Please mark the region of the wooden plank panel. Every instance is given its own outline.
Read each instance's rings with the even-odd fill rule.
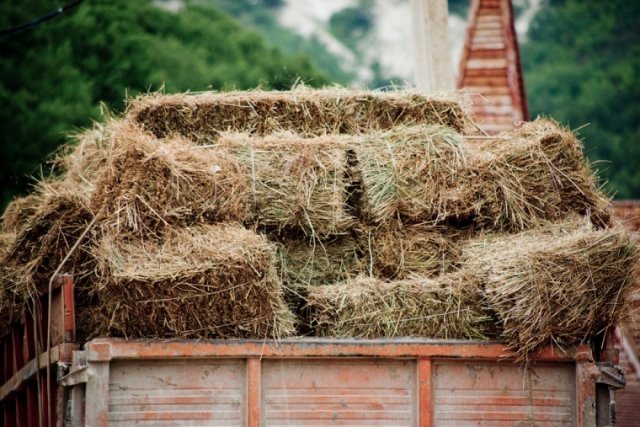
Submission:
[[[418,403],[415,361],[384,359],[325,359],[323,360],[264,360],[263,365],[262,389],[263,393],[263,426],[330,425],[369,426],[413,426],[417,424],[417,411]]]
[[[243,360],[202,359],[189,361],[181,360],[157,360],[119,361],[112,363],[109,371],[108,388],[108,417],[110,426],[142,425],[153,426],[169,421],[192,424],[198,421],[210,426],[229,425],[245,425],[246,385],[246,367]]]
[[[479,364],[438,362],[434,369],[435,426],[460,425],[476,425],[476,421],[495,422],[526,422],[540,426],[572,426],[576,424],[575,385],[575,365],[541,366],[531,367],[527,370],[511,364]]]

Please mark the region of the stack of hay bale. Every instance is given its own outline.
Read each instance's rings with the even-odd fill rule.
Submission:
[[[476,145],[464,138],[466,118],[458,101],[408,92],[373,93],[331,89],[317,91],[303,88],[288,92],[240,92],[166,96],[150,95],[132,100],[123,118],[109,120],[77,136],[75,144],[56,158],[60,177],[39,183],[34,194],[16,200],[5,210],[0,248],[2,325],[15,320],[55,272],[69,272],[76,278],[80,336],[251,338],[280,338],[296,334],[365,338],[407,336],[504,340],[524,357],[544,344],[570,345],[582,342],[619,321],[625,312],[639,251],[624,233],[610,223],[606,198],[600,191],[575,136],[545,118]]]

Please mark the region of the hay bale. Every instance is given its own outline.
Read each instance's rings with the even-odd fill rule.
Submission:
[[[326,285],[347,280],[350,277],[357,275],[357,260],[359,256],[359,242],[351,236],[337,236],[327,240],[309,239],[305,240],[295,239],[282,239],[276,242],[278,249],[278,263],[281,276],[285,286],[298,290],[314,286]]]
[[[357,161],[356,169],[360,169],[362,190],[362,213],[370,221],[381,224],[400,219],[406,223],[427,222],[441,222],[452,216],[462,216],[459,206],[466,210],[472,209],[464,204],[469,202],[459,197],[460,176],[467,171],[466,149],[461,135],[449,128],[442,126],[430,126],[422,128],[398,128],[384,133],[365,136],[362,142],[353,148]]]
[[[59,193],[45,196],[42,204],[37,212],[29,221],[27,225],[17,236],[9,249],[0,261],[0,266],[5,270],[1,282],[18,287],[18,291],[26,300],[38,289],[46,287],[51,277],[84,231],[88,228],[93,216],[82,198],[70,193]],[[91,271],[94,267],[87,264],[87,246],[82,244],[79,249],[74,251],[62,268],[61,272],[71,272],[80,279],[86,271]]]
[[[546,119],[538,119],[511,133],[503,134],[495,139],[470,150],[469,161],[471,174],[466,183],[468,199],[477,206],[474,213],[475,222],[483,226],[507,231],[520,230],[533,227],[539,222],[560,220],[573,213],[590,216],[593,222],[603,228],[611,223],[608,211],[609,199],[597,188],[597,179],[583,155],[582,145],[573,133],[560,127],[557,123]]]
[[[532,352],[546,344],[562,347],[586,342],[593,336],[618,323],[627,311],[629,290],[635,285],[636,265],[640,255],[637,245],[620,229],[597,230],[583,224],[560,223],[506,238],[472,241],[465,250],[465,269],[478,277],[483,284],[487,306],[496,313],[510,347],[525,359]]]
[[[113,235],[105,235],[92,251],[99,263],[100,278],[93,290],[97,305],[79,319],[94,317],[89,325],[80,325],[81,329],[93,328],[88,337],[107,335],[130,337],[284,338],[293,332],[293,317],[283,301],[281,284],[274,267],[275,249],[264,237],[237,225],[218,224],[182,229],[170,229],[162,241],[136,240],[125,242]]]
[[[300,88],[290,91],[260,91],[166,95],[145,95],[130,101],[126,113],[129,120],[139,124],[146,130],[161,138],[177,134],[199,143],[204,143],[217,139],[218,133],[224,131],[236,131],[262,135],[285,130],[308,136],[344,133],[355,134],[402,125],[442,124],[461,131],[465,125],[465,115],[458,100],[426,96],[418,92],[407,91],[387,92],[356,91],[334,88],[315,90]]]
[[[103,123],[96,123],[91,127],[73,135],[72,140],[60,150],[52,161],[54,165],[60,172],[62,185],[88,197],[95,191],[96,185],[101,179],[108,166],[109,156],[113,149],[112,145],[118,141],[117,134],[126,131],[127,125],[118,120],[109,118]]]
[[[277,265],[279,274],[283,283],[285,300],[297,318],[297,333],[303,335],[313,335],[313,331],[310,325],[310,315],[307,304],[309,289],[314,286],[324,286],[334,284],[355,277],[360,273],[358,260],[359,252],[359,243],[357,239],[349,235],[342,235],[322,240],[313,238],[303,239],[298,239],[287,237],[274,240],[278,248],[277,257]]]
[[[1,260],[10,249],[13,245],[16,238],[15,234],[11,232],[4,232],[0,234],[0,258]]]
[[[14,198],[6,207],[1,219],[2,221],[2,230],[6,233],[19,233],[27,224],[31,217],[33,217],[37,211],[41,202],[41,197],[37,194],[30,194],[26,196]]]
[[[7,285],[7,283],[2,283],[0,286],[0,334],[4,334],[6,329],[19,320],[26,311],[27,304],[23,297],[15,286]],[[0,267],[0,273],[2,273],[2,269]]]
[[[374,277],[390,280],[408,279],[412,274],[427,277],[437,276],[455,270],[459,264],[460,248],[456,241],[456,236],[447,233],[447,230],[422,224],[412,225],[394,224],[370,229],[361,233],[361,255],[360,260],[361,270]]]
[[[225,134],[220,140],[214,151],[222,150],[231,154],[242,166],[248,189],[246,202],[251,208],[253,221],[263,228],[280,232],[293,231],[302,233],[313,238],[344,234],[354,225],[355,219],[347,210],[348,190],[346,148],[345,142],[339,137],[325,137],[305,139],[293,134],[283,134],[262,138],[253,138],[245,134]]]
[[[572,213],[587,215],[601,228],[610,225],[608,210],[609,199],[597,188],[597,179],[583,156],[581,144],[571,132],[566,131],[550,120],[540,119],[517,130],[480,145],[464,144],[461,136],[451,129],[436,126],[420,129],[395,129],[385,134],[376,134],[354,147],[361,188],[361,211],[368,221],[378,224],[399,220],[406,224],[416,223],[441,224],[458,227],[472,225],[478,229],[493,229],[510,232],[523,230],[544,222],[561,220]]]
[[[107,163],[91,199],[91,206],[106,229],[113,228],[123,233],[131,232],[140,235],[155,235],[168,226],[187,226],[203,222],[243,220],[249,215],[246,196],[249,192],[245,173],[235,159],[221,153],[196,147],[188,142],[180,139],[160,141],[134,127],[125,127],[115,135],[107,155]]]
[[[0,279],[0,334],[12,323],[17,320],[24,311],[23,305],[19,304],[21,299],[16,295],[14,284]],[[14,244],[17,235],[11,233],[0,233],[0,260],[4,258]],[[0,265],[0,277],[6,277],[7,273],[2,265]]]
[[[472,278],[458,274],[440,276],[435,279],[415,277],[406,280],[387,282],[378,279],[363,277],[337,285],[316,287],[311,290],[308,303],[312,313],[312,321],[318,336],[377,338],[388,338],[406,336],[414,336],[453,339],[459,338],[474,339],[485,339],[493,333],[490,318],[478,300],[479,295]]]

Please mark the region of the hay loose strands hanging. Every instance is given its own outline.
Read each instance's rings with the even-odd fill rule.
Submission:
[[[293,331],[293,316],[284,303],[281,284],[275,269],[275,248],[265,238],[238,225],[218,224],[171,230],[161,241],[141,240],[122,242],[115,236],[105,235],[93,251],[99,265],[100,279],[93,288],[94,307],[86,307],[80,319],[90,322],[79,326],[87,336],[161,337],[200,338],[279,338],[289,336]]]
[[[467,262],[465,268],[483,283],[487,307],[496,312],[510,347],[524,359],[544,344],[551,344],[561,347],[587,342],[592,336],[616,324],[628,313],[628,296],[631,289],[636,286],[637,264],[640,254],[637,246],[624,231],[616,229],[594,230],[583,224],[554,224],[507,238],[492,237],[471,242],[464,252]]]
[[[208,92],[199,94],[160,95],[156,94],[141,96],[130,101],[126,113],[127,119],[137,123],[146,130],[161,138],[177,134],[199,143],[207,143],[218,138],[218,132],[231,131],[263,135],[279,131],[290,131],[306,136],[314,136],[326,134],[356,134],[403,125],[441,124],[460,131],[465,127],[465,114],[459,101],[451,96],[429,97],[414,91],[392,91],[382,92],[358,91],[336,88],[315,90],[302,87],[289,91]]]
[[[315,287],[310,290],[308,302],[311,313],[311,322],[319,336],[341,337],[386,338],[409,336],[454,339],[458,338],[471,339],[485,339],[494,332],[489,314],[483,310],[479,299],[480,295],[472,278],[457,274],[451,274],[434,279],[415,277],[410,279],[390,282],[368,277],[360,277],[338,285]]]

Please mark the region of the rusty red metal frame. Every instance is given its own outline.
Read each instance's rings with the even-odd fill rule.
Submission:
[[[441,340],[409,338],[371,340],[302,338],[277,341],[265,340],[160,341],[152,340],[95,339],[85,345],[85,356],[88,369],[93,372],[92,380],[87,383],[87,395],[91,395],[93,404],[87,407],[87,423],[99,426],[106,425],[109,390],[107,379],[110,362],[116,360],[164,360],[192,358],[212,358],[245,359],[247,372],[246,403],[246,424],[251,427],[260,426],[262,421],[261,406],[261,379],[262,359],[293,359],[316,358],[326,359],[349,358],[390,358],[415,359],[417,372],[419,427],[429,427],[433,426],[433,384],[432,380],[434,361],[458,361],[463,362],[476,361],[513,363],[515,355],[506,349],[504,343]],[[571,363],[576,366],[577,410],[578,426],[589,426],[595,424],[595,377],[599,374],[589,346],[582,345],[561,353],[550,346],[532,357],[532,364]]]
[[[57,370],[50,370],[47,376],[47,367],[71,363],[73,351],[79,349],[75,342],[74,285],[71,275],[60,275],[53,281],[51,296],[42,289],[36,303],[23,318],[4,333],[0,338],[0,351],[2,370],[0,374],[0,425],[48,426],[48,419],[37,419],[50,411],[46,408],[51,404],[52,418],[63,411],[64,391],[56,382]],[[49,296],[51,300],[51,347],[49,353],[39,350],[47,347],[44,342]],[[35,322],[32,313],[36,313]],[[49,391],[47,384],[52,387]]]
[[[504,343],[457,340],[440,340],[416,338],[405,338],[372,340],[307,338],[278,340],[220,340],[198,341],[185,340],[177,341],[104,339],[91,340],[85,347],[88,361],[107,362],[113,359],[132,359],[143,358],[150,359],[203,357],[252,358],[302,358],[325,357],[365,357],[451,359],[498,360],[514,360],[515,354],[507,349]],[[561,351],[549,346],[537,353],[531,358],[532,362],[576,361],[581,362],[592,361],[591,349],[587,344]]]
[[[149,340],[96,339],[87,343],[83,352],[75,352],[77,345],[71,342],[75,337],[73,282],[69,276],[63,276],[56,283],[52,297],[52,352],[35,355],[34,331],[28,318],[2,338],[3,362],[3,382],[0,386],[0,405],[2,405],[4,425],[37,425],[39,412],[46,413],[50,395],[54,397],[53,419],[62,414],[68,393],[78,391],[54,384],[55,390],[35,389],[36,377],[43,383],[43,372],[48,364],[69,363],[76,358],[83,363],[74,367],[85,366],[86,378],[74,383],[72,377],[67,386],[86,382],[86,396],[91,396],[92,404],[85,407],[87,425],[106,426],[108,422],[109,371],[111,360],[144,360],[204,358],[230,358],[246,360],[246,424],[253,427],[261,425],[261,381],[262,359],[288,359],[319,358],[323,359],[358,358],[414,359],[416,363],[419,421],[421,427],[433,426],[433,377],[434,362],[459,360],[463,362],[476,361],[513,363],[516,355],[507,349],[505,343],[415,338],[382,339],[376,340],[348,339],[298,338],[282,340],[187,340],[171,341]],[[593,425],[595,421],[595,382],[598,372],[588,345],[569,348],[564,352],[549,346],[531,357],[531,364],[570,363],[576,366],[577,418],[580,426]]]

